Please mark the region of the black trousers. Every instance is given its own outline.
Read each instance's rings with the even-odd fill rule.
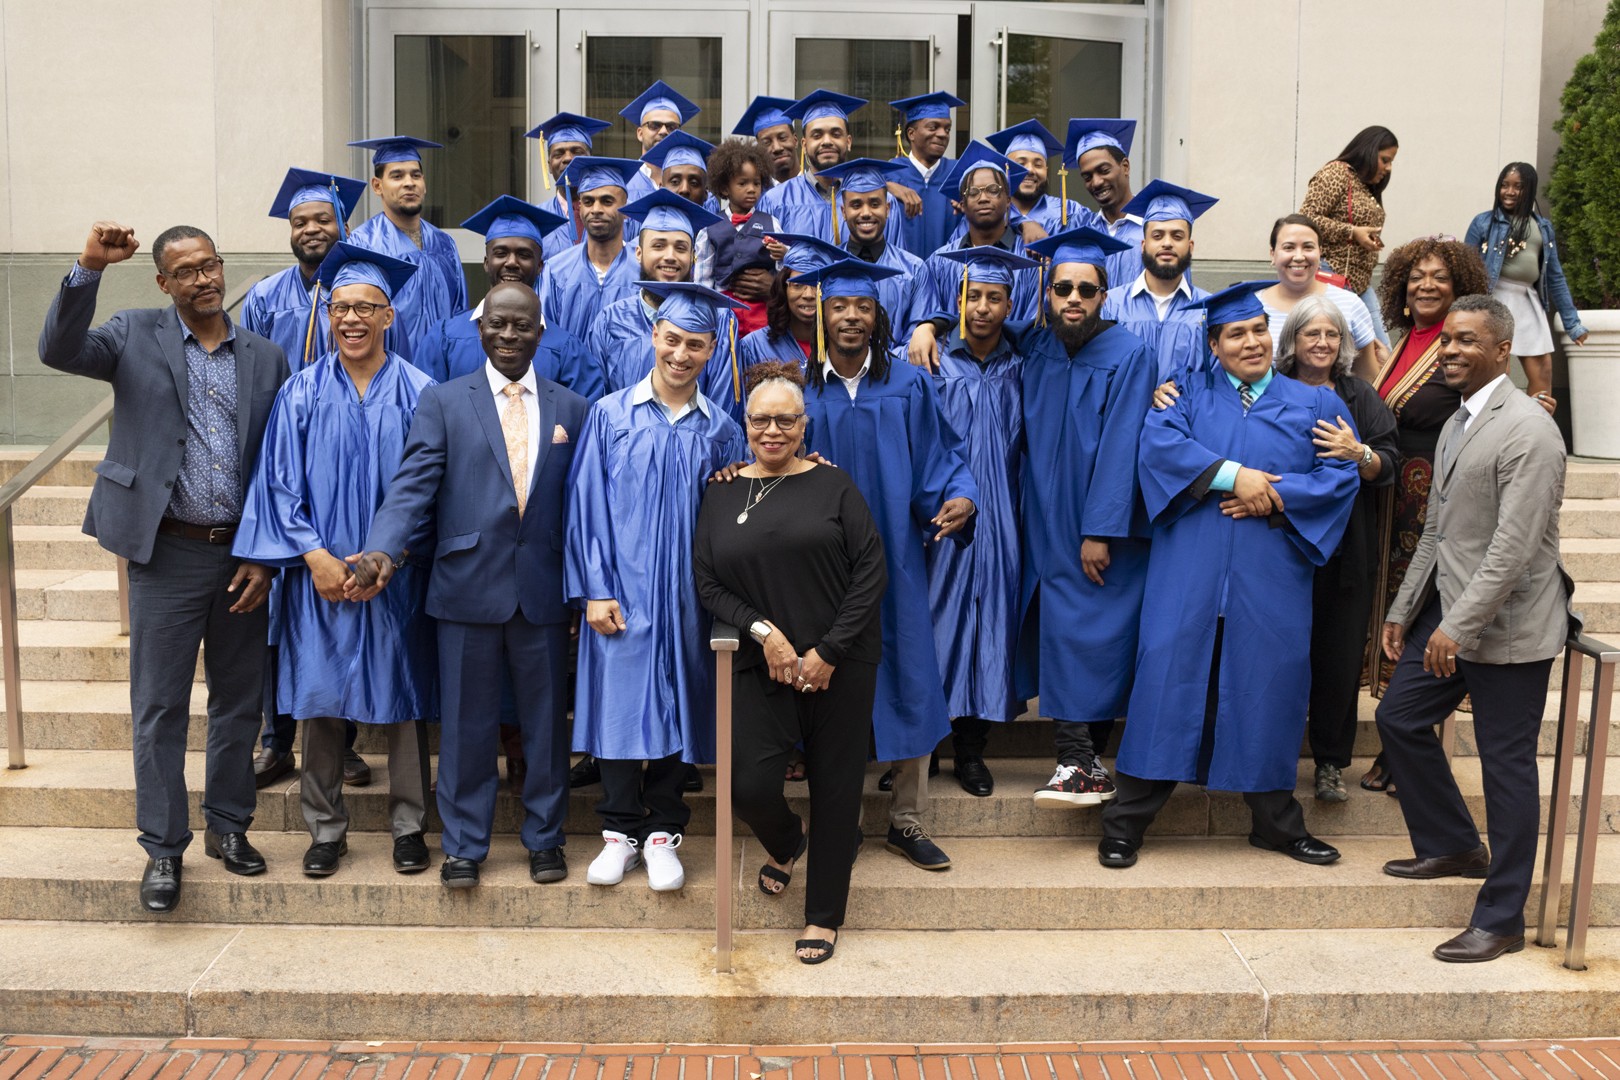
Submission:
[[[644,771],[642,761],[597,759],[601,770],[603,794],[595,809],[608,829],[623,833],[641,843],[653,832],[683,833],[692,813],[684,800],[683,785],[688,768],[678,753],[660,759],[648,761]]]
[[[1376,580],[1372,577],[1346,580],[1341,573],[1342,560],[1336,559],[1316,570],[1313,585],[1313,613],[1310,656],[1311,684],[1309,699],[1308,739],[1315,764],[1347,768],[1351,762],[1357,723],[1359,690]]]
[[[977,717],[958,717],[952,719],[953,760],[984,756],[992,721]]]
[[[1416,857],[1427,858],[1458,854],[1476,849],[1481,840],[1434,729],[1468,695],[1472,695],[1474,725],[1483,781],[1491,864],[1476,901],[1470,925],[1495,934],[1522,934],[1539,833],[1539,776],[1535,759],[1553,658],[1517,664],[1484,664],[1458,659],[1454,675],[1443,679],[1423,671],[1422,661],[1427,642],[1443,618],[1437,600],[1422,612],[1411,628],[1388,689],[1377,710],[1377,724],[1392,773],[1400,778],[1400,803]]]
[[[808,868],[805,874],[805,924],[835,928],[843,926],[856,847],[877,677],[877,665],[847,660],[837,667],[827,690],[804,695],[771,679],[763,665],[734,674],[733,797],[736,815],[749,826],[773,860],[784,863],[797,853],[803,832],[809,830]],[[789,807],[784,790],[785,766],[796,744],[802,741],[812,815],[810,827]]]
[[[1088,767],[1094,757],[1100,755],[1107,746],[1115,724],[1114,720],[1082,722],[1054,719],[1054,739],[1057,764]]]

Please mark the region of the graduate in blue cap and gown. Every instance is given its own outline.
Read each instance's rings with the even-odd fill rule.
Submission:
[[[1067,171],[1063,166],[1064,145],[1039,120],[1031,119],[986,136],[984,141],[1025,170],[1025,177],[1012,194],[1012,214],[1016,219],[1034,221],[1048,237],[1075,228],[1087,226],[1102,229],[1100,215],[1067,196]],[[1050,161],[1055,158],[1059,165],[1059,194],[1049,193]]]
[[[635,126],[635,133],[642,150],[643,160],[636,175],[630,179],[627,190],[630,202],[637,200],[662,186],[659,166],[645,158],[645,154],[669,136],[677,132],[701,112],[701,108],[662,80],[657,80],[621,110],[619,114]]]
[[[317,271],[335,243],[348,235],[347,221],[367,187],[361,180],[293,167],[288,172],[270,210],[270,217],[288,220],[291,230],[291,248],[297,264],[253,284],[243,301],[238,318],[243,326],[276,342],[283,350],[294,370],[325,355],[330,346],[323,288],[316,289]]]
[[[1188,276],[1193,254],[1192,223],[1219,200],[1213,197],[1155,179],[1125,206],[1126,212],[1143,218],[1143,235],[1139,257],[1142,270],[1131,279],[1111,279],[1102,317],[1115,321],[1151,344],[1157,358],[1159,382],[1181,379],[1182,374],[1210,366],[1212,362],[1204,331],[1203,308],[1197,305],[1210,294],[1192,284]]]
[[[723,211],[719,201],[708,189],[708,159],[715,149],[713,144],[682,131],[676,131],[665,137],[643,154],[644,166],[657,169],[659,180],[654,189],[668,190],[718,215]],[[632,186],[639,193],[631,196],[632,202],[649,194],[632,178]]]
[[[894,339],[904,340],[914,324],[929,312],[919,293],[918,280],[924,262],[906,248],[888,242],[888,223],[894,207],[886,187],[905,171],[902,165],[870,159],[856,159],[821,171],[820,176],[837,183],[837,200],[847,231],[842,247],[849,255],[860,260],[899,271],[901,276],[886,278],[878,283],[879,299],[889,319]]]
[[[968,104],[963,100],[942,90],[889,102],[891,107],[901,112],[902,118],[896,130],[897,155],[891,162],[900,168],[892,178],[917,194],[920,204],[915,210],[908,205],[904,222],[904,248],[919,258],[925,258],[947,241],[960,217],[952,205],[955,195],[945,184],[956,160],[947,155],[952,143],[952,109]]]
[[[952,718],[955,776],[968,793],[982,797],[992,794],[994,779],[983,758],[991,723],[1013,721],[1024,709],[1014,690],[1014,658],[1020,615],[1021,564],[1020,491],[1023,453],[1022,358],[1013,339],[1002,331],[1011,310],[1014,271],[1039,267],[1037,262],[993,246],[941,252],[962,268],[965,300],[956,324],[941,344],[939,370],[932,376],[942,416],[962,440],[961,451],[978,490],[976,538],[968,548],[936,543],[927,548],[930,604],[948,711]]]
[[[534,289],[544,264],[543,239],[564,224],[557,214],[504,194],[464,221],[460,227],[486,236],[484,267],[490,287],[510,280]],[[484,305],[482,301],[470,310],[457,313],[435,325],[413,362],[439,382],[446,382],[481,368],[486,361],[478,329]],[[558,326],[545,326],[533,363],[535,371],[592,401],[604,393],[600,366],[581,341]]]
[[[893,359],[877,294],[876,282],[897,272],[848,258],[804,275],[802,282],[819,286],[822,346],[808,370],[806,451],[816,451],[848,472],[865,499],[883,539],[889,585],[881,604],[883,646],[873,720],[877,760],[892,763],[892,791],[886,847],[924,870],[943,870],[951,863],[923,826],[930,754],[950,728],[928,593],[927,547],[946,541],[963,544],[972,540],[978,491],[961,453],[961,441],[941,415],[933,383],[925,372]]]
[[[380,727],[386,736],[389,761],[389,804],[395,869],[405,873],[426,870],[424,749],[413,721],[438,718],[434,623],[423,614],[428,572],[420,554],[432,546],[426,522],[410,544],[412,556],[398,571],[393,588],[368,604],[343,603],[348,555],[362,550],[367,532],[400,463],[420,395],[433,381],[384,346],[384,335],[395,315],[391,302],[417,271],[416,265],[339,241],[318,270],[328,292],[333,351],[293,373],[277,395],[233,547],[236,557],[283,568],[276,597],[281,634],[276,676],[279,707],[304,724],[301,808],[312,839],[302,869],[312,877],[336,872],[350,822],[342,794],[346,720]]]
[[[1118,796],[1104,811],[1098,857],[1104,866],[1123,868],[1134,864],[1146,830],[1180,781],[1243,794],[1252,814],[1251,845],[1309,863],[1332,863],[1340,852],[1308,834],[1295,789],[1309,693],[1313,578],[1339,545],[1360,485],[1355,462],[1320,456],[1311,436],[1315,425],[1344,415],[1344,405],[1330,387],[1309,385],[1274,374],[1265,312],[1255,293],[1275,282],[1243,282],[1205,299],[1207,339],[1220,366],[1188,376],[1171,407],[1148,414],[1140,441],[1139,482],[1154,531],[1147,585],[1160,601],[1143,609],[1129,719],[1117,758]]]
[[[592,407],[576,452],[566,532],[565,591],[569,603],[582,609],[575,711],[575,750],[595,755],[601,769],[603,796],[597,807],[604,824],[604,847],[586,874],[591,884],[616,885],[627,871],[645,859],[651,887],[658,892],[680,888],[685,878],[675,851],[690,814],[681,793],[689,764],[714,761],[714,668],[708,644],[709,617],[698,598],[692,567],[693,531],[706,484],[714,472],[747,456],[746,440],[737,422],[699,390],[703,370],[720,352],[721,314],[737,302],[696,284],[658,282],[643,286],[662,300],[649,337],[656,357],[652,369],[630,387],[610,393]]]
[[[798,363],[803,371],[815,354],[818,337],[819,315],[816,285],[797,284],[796,278],[850,256],[843,249],[808,234],[777,232],[771,237],[786,246],[767,306],[767,326],[743,337],[739,342],[739,361],[743,370],[766,359]]]
[[[388,349],[410,361],[417,342],[435,322],[468,307],[467,285],[456,244],[448,234],[422,218],[426,189],[420,150],[441,148],[441,144],[406,135],[354,141],[348,145],[374,151],[374,174],[370,187],[382,202],[383,210],[354,230],[350,238],[355,244],[417,265],[419,269],[394,299],[395,320],[388,334]]]
[[[638,270],[634,251],[628,241],[623,210],[627,204],[626,187],[641,165],[636,161],[616,158],[580,157],[571,161],[561,181],[572,191],[586,239],[549,260],[541,280],[542,309],[551,321],[582,341],[587,339],[592,322],[607,305],[634,293]]]
[[[848,234],[836,201],[836,183],[819,175],[820,171],[847,161],[853,145],[848,116],[865,105],[867,100],[819,88],[785,109],[786,115],[800,122],[800,173],[763,194],[758,208],[774,216],[787,231],[818,236],[825,241],[842,245]],[[904,247],[903,208],[891,190],[891,215],[885,234],[888,242]]]
[[[584,234],[576,215],[570,185],[564,181],[566,169],[574,158],[592,154],[594,136],[612,127],[611,122],[563,111],[542,122],[526,133],[526,137],[542,141],[541,165],[543,186],[555,189],[544,205],[546,209],[564,219],[563,227],[546,234],[543,244],[543,255],[548,261],[567,248],[583,240]]]
[[[1098,230],[1128,245],[1129,251],[1112,257],[1106,267],[1111,283],[1129,279],[1138,273],[1135,252],[1141,241],[1141,218],[1124,210],[1132,196],[1129,154],[1137,125],[1136,120],[1104,118],[1078,118],[1069,120],[1063,160],[1064,168],[1077,170],[1087,191],[1098,205],[1101,222]]]
[[[793,127],[793,118],[785,111],[795,103],[793,99],[760,95],[755,97],[734,128],[732,134],[753,138],[765,152],[770,168],[768,187],[791,179],[800,172],[799,149],[799,138]]]

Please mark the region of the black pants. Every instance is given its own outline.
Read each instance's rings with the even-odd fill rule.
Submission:
[[[1101,754],[1106,748],[1115,724],[1114,720],[1083,722],[1054,719],[1054,738],[1057,764],[1088,768],[1093,758]]]
[[[603,794],[595,809],[608,829],[623,833],[641,843],[653,832],[683,833],[692,813],[684,800],[683,785],[688,768],[678,753],[663,758],[647,762],[644,771],[642,761],[597,759],[601,770]]]
[[[952,719],[952,734],[953,760],[959,760],[984,756],[992,721],[976,717],[958,717]]]
[[[1484,664],[1458,659],[1454,675],[1441,679],[1421,669],[1428,639],[1441,622],[1440,604],[1435,600],[1416,619],[1377,712],[1377,723],[1392,773],[1400,778],[1400,803],[1417,857],[1428,858],[1471,852],[1481,844],[1478,830],[1459,790],[1434,728],[1468,695],[1472,695],[1474,725],[1483,783],[1491,860],[1490,869],[1477,898],[1470,925],[1495,934],[1521,935],[1539,834],[1539,777],[1536,760],[1537,742],[1547,694],[1552,659],[1513,664]]]
[[[802,740],[808,780],[811,818],[805,894],[805,924],[837,929],[844,922],[857,839],[877,672],[876,665],[847,660],[838,666],[827,690],[804,695],[771,679],[763,664],[734,674],[733,797],[736,815],[749,826],[772,859],[780,863],[794,857],[806,824],[786,803],[783,776],[791,751]]]
[[[1358,716],[1358,697],[1375,585],[1373,576],[1346,581],[1341,573],[1343,560],[1335,559],[1315,572],[1313,587],[1313,613],[1310,656],[1311,673],[1308,737],[1315,764],[1347,768],[1351,762]]]

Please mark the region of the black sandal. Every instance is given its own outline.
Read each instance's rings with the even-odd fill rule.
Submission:
[[[792,870],[784,871],[772,866],[767,863],[761,867],[757,884],[762,893],[769,897],[775,898],[784,894],[792,879]],[[806,834],[801,836],[801,842],[793,858],[795,863],[807,852],[808,838]],[[774,891],[767,888],[765,883],[766,879],[777,882],[781,885],[781,889]]]
[[[1393,781],[1382,752],[1375,759],[1368,771],[1362,778],[1359,785],[1362,789],[1373,792],[1385,792]]]
[[[801,963],[808,965],[819,964],[829,959],[833,956],[836,945],[837,935],[835,930],[835,938],[831,941],[823,939],[798,939],[795,943],[795,952],[801,949],[818,949],[823,950],[819,955],[811,957],[797,956]]]

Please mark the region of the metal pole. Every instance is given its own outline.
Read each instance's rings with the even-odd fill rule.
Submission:
[[[3,676],[7,717],[8,767],[14,770],[26,768],[23,722],[20,689],[20,648],[18,636],[18,615],[16,593],[16,573],[12,507],[8,504],[0,514],[0,631],[3,635]]]
[[[1569,928],[1564,967],[1574,970],[1585,970],[1584,954],[1593,888],[1597,838],[1601,825],[1603,788],[1615,670],[1614,660],[1606,656],[1599,658],[1594,683],[1586,764],[1571,899]]]
[[[1579,692],[1584,656],[1571,642],[1565,651],[1546,842],[1543,864],[1543,886],[1537,922],[1536,944],[1545,947],[1555,947],[1561,892],[1561,879],[1565,845],[1573,761],[1579,713]]]
[[[711,647],[716,653],[716,722],[717,756],[715,829],[715,908],[716,930],[715,941],[716,973],[733,973],[733,908],[737,871],[733,863],[732,760],[733,697],[732,690],[733,655],[740,646],[738,629],[716,620],[711,633]]]

